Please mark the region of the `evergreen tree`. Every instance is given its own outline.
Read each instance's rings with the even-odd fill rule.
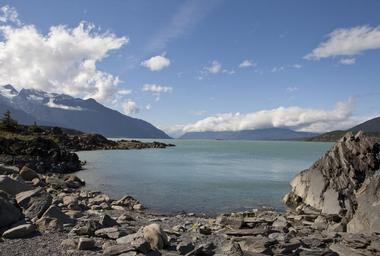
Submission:
[[[11,113],[8,109],[4,114],[3,118],[1,120],[0,127],[5,130],[10,131],[16,131],[18,128],[18,122],[11,117]]]

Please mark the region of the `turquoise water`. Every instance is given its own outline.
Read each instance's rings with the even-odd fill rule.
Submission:
[[[136,197],[147,207],[155,212],[172,213],[181,211],[192,212],[202,212],[211,214],[256,208],[262,206],[268,206],[283,209],[281,201],[283,195],[289,191],[289,181],[300,171],[307,168],[331,147],[331,143],[268,141],[217,141],[195,140],[170,140],[176,147],[164,149],[94,151],[78,152],[80,159],[87,161],[86,170],[79,172],[78,176],[85,179],[89,189],[100,190],[116,198],[128,194]]]

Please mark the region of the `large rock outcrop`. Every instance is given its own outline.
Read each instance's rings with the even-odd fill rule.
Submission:
[[[22,166],[27,165],[31,168],[40,173],[51,172],[66,173],[80,170],[82,165],[77,155],[64,148],[60,148],[58,144],[51,139],[36,137],[29,140],[21,140],[16,138],[14,139],[0,138],[0,162],[11,165],[15,165]]]
[[[288,206],[293,207],[301,205],[307,205],[321,211],[322,214],[333,214],[340,215],[344,221],[348,223],[347,228],[349,232],[380,232],[380,146],[375,138],[370,137],[359,131],[356,135],[348,133],[340,140],[320,159],[310,168],[301,172],[291,181],[292,191],[284,197],[284,201]]]

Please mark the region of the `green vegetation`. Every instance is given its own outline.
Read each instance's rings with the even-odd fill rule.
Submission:
[[[19,130],[19,126],[16,120],[14,120],[11,116],[11,114],[9,110],[7,110],[4,114],[3,118],[1,120],[0,125],[0,129],[3,130],[13,132],[15,132]]]

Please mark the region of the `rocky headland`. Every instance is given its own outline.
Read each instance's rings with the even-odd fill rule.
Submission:
[[[158,215],[145,210],[142,204],[136,199],[127,195],[120,199],[112,199],[100,192],[86,190],[83,181],[73,174],[68,174],[66,169],[56,171],[55,166],[65,162],[66,158],[62,157],[57,161],[49,160],[50,165],[45,165],[41,168],[26,161],[17,161],[17,166],[0,166],[0,255],[121,255],[125,256],[140,255],[220,255],[240,256],[245,255],[380,255],[380,169],[380,146],[376,141],[362,133],[346,135],[309,169],[302,172],[291,182],[292,190],[283,200],[290,207],[285,213],[265,208],[242,212],[224,214],[214,217],[189,213],[174,215]],[[112,145],[108,148],[101,139],[83,138],[81,143],[73,142],[74,138],[55,142],[60,150],[67,150],[61,155],[71,154],[75,155],[74,150],[85,150],[103,148],[112,149]],[[43,159],[40,155],[34,155],[20,146],[20,148],[1,143],[1,154],[25,153],[33,163]],[[46,151],[58,152],[55,146]]]

